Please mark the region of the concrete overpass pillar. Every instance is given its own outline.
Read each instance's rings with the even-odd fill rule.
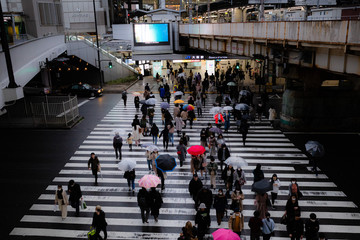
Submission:
[[[242,22],[242,10],[239,8],[233,8],[232,11],[232,21],[230,22]]]

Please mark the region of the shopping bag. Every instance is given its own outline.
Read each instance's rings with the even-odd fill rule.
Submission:
[[[57,210],[57,205],[55,203],[53,210],[55,213]]]
[[[81,202],[81,209],[85,209],[83,210],[87,209],[87,205],[85,201],[83,199]]]
[[[88,240],[91,240],[95,238],[96,229],[91,227],[90,226],[90,230],[87,234]]]

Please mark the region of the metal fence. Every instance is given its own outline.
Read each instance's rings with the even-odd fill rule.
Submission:
[[[46,96],[42,97],[33,97],[30,101],[30,105],[31,113],[33,120],[35,126],[54,127],[69,127],[79,119],[78,101],[76,96]]]

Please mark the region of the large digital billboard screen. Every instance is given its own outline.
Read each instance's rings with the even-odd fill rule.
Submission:
[[[134,46],[155,45],[170,45],[169,34],[169,24],[167,23],[147,23],[143,24],[134,24]]]

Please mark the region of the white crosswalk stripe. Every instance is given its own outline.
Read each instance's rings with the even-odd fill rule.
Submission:
[[[135,114],[142,114],[134,109],[132,98],[130,96],[125,112],[122,100],[100,121],[81,144],[63,168],[34,203],[27,214],[21,220],[21,224],[13,229],[11,235],[16,236],[39,237],[43,239],[61,238],[74,239],[85,239],[91,223],[93,211],[96,205],[101,205],[106,214],[108,225],[108,239],[177,239],[187,220],[194,222],[195,211],[194,202],[188,192],[188,184],[193,175],[190,171],[190,158],[188,154],[183,168],[178,166],[174,171],[169,173],[165,183],[166,187],[162,193],[164,203],[160,211],[159,222],[150,219],[149,223],[142,223],[136,200],[136,194],[138,190],[138,179],[149,172],[144,148],[134,146],[131,152],[125,142],[122,148],[122,158],[136,161],[136,193],[128,192],[127,180],[123,178],[123,171],[118,170],[117,165],[120,160],[115,159],[111,133],[116,129],[124,129],[126,133],[131,132],[131,123]],[[312,173],[307,156],[291,142],[282,132],[271,127],[268,120],[263,121],[252,122],[247,139],[246,146],[243,146],[241,136],[237,133],[236,126],[232,120],[230,131],[223,134],[232,155],[242,156],[247,161],[248,166],[242,168],[246,173],[247,181],[242,190],[245,196],[243,214],[245,218],[245,228],[242,235],[249,239],[250,230],[247,223],[255,209],[254,202],[255,194],[250,190],[253,180],[252,171],[259,162],[262,166],[265,178],[270,179],[273,174],[277,174],[281,182],[278,198],[275,203],[276,209],[268,209],[276,224],[276,234],[271,239],[279,240],[288,239],[285,225],[280,224],[280,218],[284,213],[289,191],[288,188],[291,178],[296,178],[304,196],[299,202],[303,219],[307,219],[311,213],[315,213],[320,220],[320,231],[325,233],[328,239],[360,239],[360,214],[357,206],[347,199],[346,195],[319,169],[318,177]],[[71,178],[81,185],[84,198],[88,205],[87,209],[80,211],[80,217],[74,217],[76,211],[68,205],[69,214],[66,219],[62,220],[59,212],[53,213],[54,194],[58,184],[66,185]],[[193,124],[193,128],[189,130],[189,123],[184,130],[190,138],[190,145],[200,144],[199,134],[201,129],[206,127],[207,123],[214,122],[212,115],[208,113],[212,103],[213,96],[209,96],[203,117],[199,117]],[[87,167],[87,162],[91,152],[95,152],[99,158],[102,168],[102,179],[99,175],[99,186],[94,186],[94,179]],[[220,226],[217,225],[215,211],[212,207],[210,212],[211,218],[211,224],[209,234],[219,228],[228,228],[226,215]],[[158,102],[154,121],[161,131],[163,127],[160,114],[160,106]],[[176,146],[179,140],[175,132],[174,141],[175,147],[169,144],[168,153],[176,157]],[[216,181],[218,187],[224,188],[224,184],[219,171]],[[143,137],[140,143],[152,143],[152,137]],[[162,139],[158,139],[159,153],[163,152]],[[205,185],[210,186],[208,175],[203,181]],[[217,190],[212,190],[215,195]]]

